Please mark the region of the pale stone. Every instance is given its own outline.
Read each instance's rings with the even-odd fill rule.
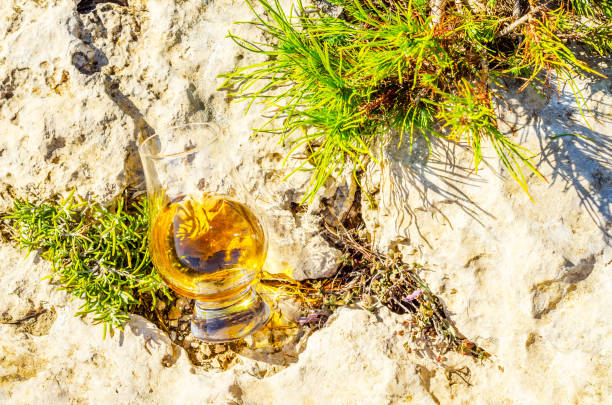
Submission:
[[[503,92],[498,106],[500,128],[537,155],[534,159],[548,183],[527,172],[527,179],[533,203],[501,166],[490,147],[482,149],[486,160],[477,174],[472,172],[470,154],[463,145],[450,146],[435,142],[428,162],[426,144],[417,142],[411,156],[408,145],[386,145],[383,170],[372,164],[366,174],[367,189],[374,197],[378,209],[372,209],[362,200],[366,225],[377,248],[382,251],[397,247],[407,262],[415,261],[425,266],[422,276],[445,303],[448,314],[461,332],[491,352],[504,372],[473,370],[474,387],[459,390],[454,400],[469,403],[510,403],[525,404],[574,403],[587,404],[610,403],[612,384],[611,344],[612,340],[612,316],[607,309],[607,298],[612,292],[610,233],[612,229],[610,206],[612,198],[612,116],[610,112],[610,79],[579,79],[578,86],[596,119],[590,118],[591,131],[583,120],[569,85],[553,90],[543,99],[530,90]],[[562,133],[575,133],[593,140],[570,136],[551,138]],[[610,78],[611,66],[602,62],[599,66]],[[431,385],[443,403],[440,387]]]
[[[39,278],[50,266],[44,262],[36,266],[34,257],[24,261],[22,252],[7,245],[0,245],[3,266],[0,275],[0,285],[8,287],[7,294],[0,295],[0,308],[4,311],[14,304],[39,310],[53,307],[57,315],[42,334],[36,335],[19,329],[19,325],[7,321],[19,321],[23,314],[11,312],[0,319],[0,401],[13,404],[52,403],[63,402],[86,403],[225,404],[234,401],[245,404],[324,403],[403,403],[409,399],[420,404],[434,403],[421,381],[420,363],[432,367],[431,363],[409,356],[405,348],[406,338],[397,339],[391,331],[401,328],[404,318],[391,316],[385,309],[376,316],[362,310],[342,309],[329,321],[329,326],[312,335],[298,362],[268,378],[257,378],[256,374],[272,375],[278,367],[243,356],[236,366],[225,372],[209,372],[191,365],[183,348],[173,344],[165,334],[143,318],[135,315],[123,331],[102,339],[102,328],[72,316],[80,305]],[[215,353],[225,352],[225,346],[215,345]],[[190,348],[195,343],[188,339]]]
[[[492,353],[492,361],[481,364],[465,356],[448,354],[439,360],[410,347],[409,334],[399,335],[404,318],[383,309],[376,314],[354,309],[341,309],[322,330],[291,346],[292,364],[268,364],[272,355],[244,352],[236,366],[225,372],[206,371],[191,365],[184,351],[150,323],[135,315],[124,331],[103,341],[101,327],[73,316],[80,304],[42,279],[50,266],[33,252],[24,262],[22,252],[2,241],[0,249],[0,403],[146,403],[343,404],[347,403],[604,404],[611,401],[612,317],[606,306],[612,289],[610,233],[611,108],[609,80],[579,81],[582,93],[600,121],[591,120],[594,131],[587,130],[568,87],[542,101],[532,93],[506,94],[503,131],[516,130],[518,140],[535,152],[541,152],[539,168],[549,180],[549,185],[530,175],[528,180],[535,203],[531,203],[486,147],[486,160],[478,174],[472,173],[469,154],[462,145],[436,144],[428,161],[425,144],[417,142],[411,155],[408,145],[386,145],[383,170],[371,164],[361,180],[377,208],[372,210],[365,196],[361,204],[367,229],[379,251],[398,246],[406,260],[425,264],[424,278],[441,298],[458,330]],[[353,203],[356,184],[349,172],[329,180],[308,208],[299,208],[310,176],[302,172],[282,181],[300,162],[282,158],[290,148],[261,133],[251,138],[251,130],[266,122],[259,104],[246,111],[246,103],[231,103],[217,75],[262,59],[226,39],[227,31],[254,40],[267,40],[251,27],[231,23],[254,19],[245,2],[186,0],[128,0],[128,7],[101,2],[88,14],[78,14],[74,0],[4,0],[0,6],[0,210],[8,210],[14,198],[42,199],[78,187],[81,193],[109,202],[127,188],[143,190],[142,177],[136,146],[139,139],[172,123],[214,120],[225,128],[231,151],[219,157],[233,161],[257,208],[266,214],[270,242],[267,269],[300,278],[333,275],[340,253],[321,236],[321,216],[330,221],[345,216]],[[571,137],[547,139],[546,135],[573,132],[597,139],[595,144]],[[452,371],[469,369],[469,385]]]
[[[422,382],[414,360],[409,357],[401,339],[397,339],[390,331],[399,327],[398,319],[391,317],[385,308],[378,317],[361,310],[355,310],[343,308],[329,320],[328,326],[310,337],[305,350],[301,354],[297,363],[271,377],[255,382],[241,380],[244,403],[255,404],[263,402],[271,404],[372,404],[395,403],[436,404]]]
[[[277,144],[277,138],[269,134],[252,137],[252,129],[261,127],[267,120],[256,103],[247,114],[246,103],[229,103],[226,91],[215,90],[224,82],[217,75],[230,72],[236,67],[260,61],[261,56],[246,52],[227,37],[227,31],[256,41],[262,34],[251,26],[232,23],[255,18],[247,5],[224,0],[206,3],[199,0],[130,2],[129,7],[103,2],[86,14],[78,14],[73,0],[46,2],[43,7],[36,1],[5,1],[0,8],[0,77],[2,81],[0,105],[0,128],[7,136],[0,137],[0,211],[8,208],[14,198],[42,199],[77,188],[80,194],[108,203],[127,188],[143,190],[144,186],[136,143],[144,137],[171,125],[184,122],[216,121],[224,129],[227,151],[218,150],[220,160],[232,161],[238,168],[239,179],[251,193],[249,204],[259,209],[269,226],[269,258],[266,271],[290,273],[297,279],[334,275],[340,253],[319,235],[320,221],[311,210],[296,209],[302,200],[309,177],[306,172],[282,181],[300,162],[290,158],[285,166],[282,159],[291,146]],[[315,201],[336,196],[331,205],[335,215],[344,215],[351,204],[355,191],[354,178],[332,179]]]

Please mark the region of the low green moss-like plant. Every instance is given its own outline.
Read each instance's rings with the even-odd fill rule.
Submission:
[[[41,256],[52,263],[53,271],[49,276],[70,294],[81,299],[83,303],[76,315],[93,314],[94,323],[104,323],[104,335],[115,328],[121,328],[129,318],[129,313],[137,312],[145,314],[152,311],[158,299],[171,300],[170,292],[151,264],[147,242],[148,216],[146,200],[142,199],[128,205],[124,199],[119,199],[112,210],[94,202],[78,200],[72,193],[65,199],[57,203],[49,202],[34,203],[26,201],[16,200],[12,210],[5,218],[12,222],[13,236],[28,253],[35,250],[41,251]]]
[[[397,144],[407,140],[412,144],[416,136],[436,137],[455,142],[465,141],[473,151],[476,171],[482,159],[482,144],[490,142],[508,172],[528,192],[524,168],[542,178],[534,163],[530,152],[499,131],[492,103],[494,95],[491,84],[504,77],[523,79],[524,85],[549,86],[554,78],[570,84],[580,105],[584,102],[573,79],[576,75],[598,74],[569,49],[571,42],[586,44],[589,51],[604,55],[612,50],[612,7],[610,1],[578,0],[491,0],[484,2],[473,0],[328,0],[343,9],[340,19],[303,6],[300,0],[286,13],[278,0],[247,0],[256,16],[256,21],[242,23],[257,25],[269,42],[258,42],[228,34],[236,43],[248,51],[265,55],[267,60],[221,75],[227,79],[222,87],[235,89],[232,96],[252,102],[262,102],[273,115],[270,123],[281,117],[283,124],[281,128],[263,127],[259,131],[280,134],[281,140],[294,142],[292,151],[302,148],[306,155],[298,170],[314,170],[306,200],[311,198],[329,176],[342,170],[347,163],[353,164],[355,174],[365,156],[377,159],[374,147],[386,132],[395,129],[399,135]],[[263,8],[264,13],[256,13],[256,5]]]

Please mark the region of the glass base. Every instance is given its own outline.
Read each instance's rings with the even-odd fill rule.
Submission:
[[[270,312],[269,308],[253,288],[249,287],[244,293],[233,299],[229,305],[225,304],[196,301],[191,326],[191,331],[195,337],[207,342],[226,342],[242,338],[250,334],[265,324],[270,319]]]

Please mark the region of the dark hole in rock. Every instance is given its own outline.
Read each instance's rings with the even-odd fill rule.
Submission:
[[[65,138],[60,136],[61,137],[53,137],[50,142],[46,145],[46,153],[45,160],[48,160],[52,158],[53,152],[66,146],[66,142]]]
[[[82,14],[88,13],[94,10],[97,4],[106,3],[113,3],[122,6],[127,6],[127,0],[77,0],[77,11]]]
[[[90,75],[101,71],[101,67],[102,67],[108,64],[108,60],[104,54],[98,49],[90,45],[89,48],[77,51],[72,56],[72,64],[82,73],[86,75]]]

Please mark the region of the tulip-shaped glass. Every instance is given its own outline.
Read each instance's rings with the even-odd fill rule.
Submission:
[[[255,290],[266,254],[267,244],[264,223],[246,203],[248,198],[230,163],[231,151],[227,150],[222,130],[212,124],[189,124],[170,128],[144,140],[138,148],[143,165],[150,204],[149,245],[153,264],[165,282],[179,294],[196,300],[191,328],[194,335],[203,340],[213,342],[229,341],[246,336],[267,322],[270,314],[269,309]]]

